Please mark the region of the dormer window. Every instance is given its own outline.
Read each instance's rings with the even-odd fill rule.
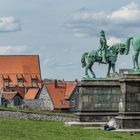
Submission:
[[[37,79],[32,79],[32,83],[37,83]]]
[[[65,104],[65,101],[63,100],[60,101],[62,106],[63,105]]]
[[[71,99],[71,107],[75,107],[75,99]]]
[[[9,79],[4,79],[4,83],[9,83]]]
[[[17,79],[18,84],[19,83],[23,83],[25,81],[22,79]]]
[[[7,75],[3,75],[3,82],[5,86],[8,86],[10,81],[9,76]]]
[[[17,82],[19,86],[19,87],[23,87],[24,79],[22,75],[23,74],[19,74],[18,76],[17,74]]]
[[[31,75],[31,82],[33,87],[37,87],[37,76],[35,75]]]

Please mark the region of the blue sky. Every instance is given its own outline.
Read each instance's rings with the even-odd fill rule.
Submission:
[[[26,54],[24,55],[33,54],[39,54],[41,62],[42,78],[64,79],[67,80],[81,79],[83,75],[83,71],[80,62],[81,56],[84,52],[93,50],[98,48],[99,44],[99,33],[101,29],[104,29],[106,33],[106,37],[109,45],[118,42],[124,42],[128,37],[136,35],[140,35],[139,31],[140,29],[140,1],[138,0],[71,0],[4,0],[0,0],[0,54],[5,55],[12,54],[10,55]],[[127,56],[119,56],[116,66],[117,70],[121,68],[132,68],[132,60],[131,62],[132,52]],[[96,64],[93,68],[98,77],[105,76],[107,69],[107,65],[100,65]]]

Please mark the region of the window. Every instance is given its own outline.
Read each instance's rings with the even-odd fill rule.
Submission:
[[[71,102],[71,107],[75,107],[75,99],[72,99]]]
[[[79,93],[79,89],[80,88],[76,87],[75,92],[78,93]]]
[[[32,74],[34,75],[31,75],[31,82],[33,87],[37,87],[37,80],[38,80],[36,75]]]
[[[33,83],[37,83],[37,76],[35,75],[31,75],[31,82]]]
[[[14,99],[14,106],[20,106],[21,104],[21,98],[17,96],[15,96]]]
[[[19,85],[19,87],[23,87],[24,80],[22,74],[18,74],[17,77],[17,82]]]
[[[3,78],[4,86],[9,86],[9,84],[10,80],[8,75],[4,75]]]
[[[60,93],[63,93],[63,90],[61,89],[56,90]]]
[[[47,103],[47,108],[50,108],[50,100],[48,98]]]
[[[23,86],[24,80],[22,79],[17,79],[18,85],[19,87],[23,87],[24,85]]]
[[[32,81],[31,79],[32,83],[37,83],[37,79],[32,79]]]
[[[4,89],[5,92],[9,92],[10,90],[9,86],[5,86]],[[6,84],[5,83],[5,85],[6,85]]]
[[[65,103],[65,101],[63,100],[61,100],[61,104],[64,105]]]
[[[9,79],[4,79],[4,83],[9,83]]]
[[[18,84],[19,83],[23,83],[25,81],[22,79],[17,79]]]

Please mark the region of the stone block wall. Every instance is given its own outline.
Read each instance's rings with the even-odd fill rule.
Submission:
[[[91,82],[89,81],[85,81],[80,83],[79,86],[79,100],[78,109],[81,111],[90,111],[94,112],[99,111],[117,111],[118,113],[119,107],[119,103],[121,92],[120,88],[119,81],[111,80],[101,81],[95,80]]]
[[[33,109],[46,110],[47,110],[47,109],[44,104],[43,99],[36,99],[32,100],[23,100],[23,106],[26,108]]]
[[[16,112],[12,111],[0,111],[0,118],[12,119],[16,119],[29,120],[38,120],[51,121],[55,121],[68,122],[75,121],[79,121],[78,117],[74,116],[70,116],[56,115],[50,114],[52,115],[46,115],[31,113]]]

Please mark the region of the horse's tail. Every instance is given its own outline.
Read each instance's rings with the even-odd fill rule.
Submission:
[[[125,54],[127,55],[129,53],[130,47],[130,42],[132,38],[133,40],[133,37],[131,37],[127,39],[126,43],[126,47]]]
[[[86,62],[85,58],[88,54],[88,52],[86,52],[82,55],[81,59],[82,67],[83,69],[86,65]]]

